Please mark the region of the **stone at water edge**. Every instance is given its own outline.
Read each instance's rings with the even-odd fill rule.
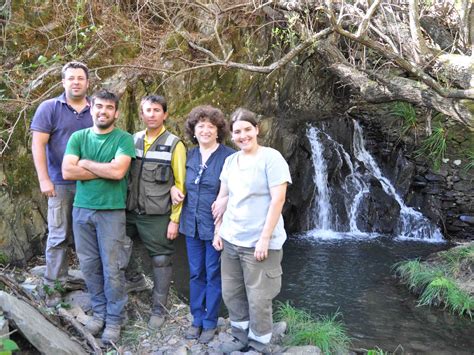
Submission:
[[[307,346],[296,346],[290,347],[285,349],[284,354],[305,355],[318,355],[322,354],[321,350],[318,347],[309,345]]]
[[[281,322],[275,323],[273,324],[272,337],[273,338],[277,339],[283,337],[287,329],[287,323],[283,321],[279,321]]]

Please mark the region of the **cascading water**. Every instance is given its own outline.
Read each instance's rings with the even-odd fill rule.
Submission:
[[[369,183],[370,179],[376,179],[386,194],[398,204],[400,212],[394,233],[399,238],[421,239],[438,242],[443,240],[441,232],[425,217],[421,213],[406,205],[395,189],[391,182],[384,176],[375,160],[365,147],[362,129],[358,123],[354,121],[354,130],[352,151],[353,157],[345,150],[343,146],[326,133],[314,127],[308,127],[307,136],[311,145],[314,170],[315,196],[314,216],[315,230],[311,234],[325,237],[339,235],[365,237],[363,236],[373,237],[375,233],[367,233],[358,226],[358,218],[363,212],[360,207],[364,199],[370,195],[371,191]],[[340,188],[344,195],[343,200],[347,222],[339,214],[335,215],[332,200],[336,198],[336,187],[332,186],[328,178],[327,163],[324,154],[323,138],[330,145],[333,156],[341,162],[347,169],[348,173],[339,180]]]
[[[323,156],[324,148],[318,139],[316,129],[310,128],[307,133],[311,143],[312,151],[312,157],[314,169],[314,181],[318,196],[317,200],[317,204],[314,209],[314,215],[317,216],[317,226],[322,230],[331,230],[330,218],[331,214],[330,195],[327,176],[327,169],[326,162]]]

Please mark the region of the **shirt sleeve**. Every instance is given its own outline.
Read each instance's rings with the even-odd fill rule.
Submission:
[[[71,135],[71,136],[68,141],[64,155],[72,155],[76,156],[80,158],[81,156],[81,149],[79,136],[80,132],[76,132]]]
[[[31,130],[46,133],[52,133],[53,129],[52,117],[53,115],[53,104],[49,101],[45,101],[40,104],[37,109],[32,119],[31,126],[30,125]]]
[[[135,152],[135,147],[133,137],[129,133],[125,133],[127,134],[124,134],[123,139],[120,139],[119,146],[115,155],[115,157],[122,155],[126,155],[131,157],[133,159],[136,157]]]
[[[277,150],[272,149],[268,151],[271,153],[267,156],[266,163],[266,171],[268,180],[268,184],[269,188],[280,185],[286,182],[291,184],[292,182],[288,164],[283,157]]]
[[[186,162],[186,149],[183,143],[181,141],[177,143],[172,155],[171,164],[172,169],[176,187],[180,189],[184,194],[185,190]],[[183,203],[176,205],[172,205],[171,209],[171,213],[170,220],[176,223],[179,223],[182,207]]]
[[[225,159],[224,164],[219,178],[221,182],[227,184],[228,178],[228,172],[231,156],[229,156]]]

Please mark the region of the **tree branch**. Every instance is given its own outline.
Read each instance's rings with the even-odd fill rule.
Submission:
[[[381,1],[382,0],[377,0],[375,1],[374,1],[365,15],[362,20],[356,33],[357,38],[358,37],[362,37],[368,29],[370,21],[371,18],[377,9]]]
[[[419,16],[418,4],[418,0],[409,0],[409,21],[411,37],[414,44],[413,52],[416,63],[420,64],[423,60],[422,59],[427,53],[428,50],[420,29]]]

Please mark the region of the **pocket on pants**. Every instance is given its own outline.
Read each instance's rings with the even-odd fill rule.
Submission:
[[[57,228],[62,225],[63,221],[62,220],[62,210],[61,201],[57,201],[56,199],[52,201],[48,201],[48,226],[51,228]]]
[[[262,279],[262,285],[260,289],[261,298],[272,299],[278,295],[281,289],[281,280],[282,270],[281,265],[277,267],[272,269],[265,270]]]
[[[120,248],[118,262],[119,269],[124,270],[125,270],[128,265],[131,256],[132,250],[132,242],[130,238],[126,237],[121,241],[119,246]]]

